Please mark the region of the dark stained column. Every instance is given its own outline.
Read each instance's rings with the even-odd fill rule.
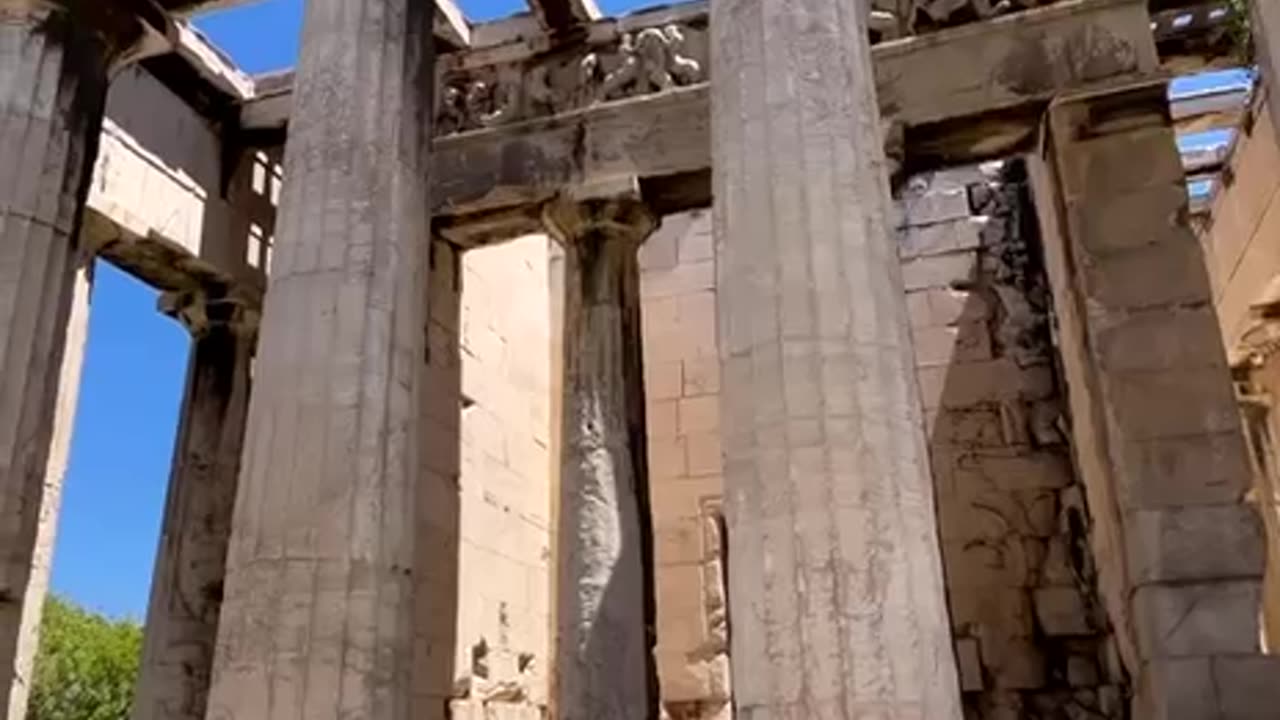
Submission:
[[[658,224],[641,202],[628,198],[575,201],[561,200],[548,205],[544,217],[565,250],[561,462],[558,508],[556,610],[556,714],[562,720],[643,720],[651,715],[652,669],[649,633],[651,584],[645,577],[651,562],[644,469],[643,403],[640,341],[638,247]]]
[[[97,3],[0,0],[0,692],[11,719],[22,718],[46,576],[34,567],[52,542],[52,517],[44,517],[56,508],[60,490],[46,482],[68,328],[80,255],[76,241],[102,123],[109,65],[143,34],[129,12]]]
[[[418,0],[308,0],[275,245],[257,355],[207,717],[213,720],[404,720],[421,715],[413,709],[414,590],[418,573],[415,550],[423,406],[419,394],[425,385],[429,225],[428,178],[433,81],[432,4]]]
[[[232,299],[210,299],[201,292],[164,296],[165,310],[185,324],[193,336],[187,383],[145,628],[145,643],[132,717],[136,720],[202,720],[205,714],[223,592],[225,570],[250,391],[250,369],[259,313]]]

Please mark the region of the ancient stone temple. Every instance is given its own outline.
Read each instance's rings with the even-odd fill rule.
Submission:
[[[1280,709],[1280,446],[1276,446],[1280,291],[1280,5],[1264,0],[730,0],[690,1],[604,18],[593,0],[532,0],[526,14],[475,24],[448,0],[309,0],[297,70],[249,77],[189,25],[197,0],[0,0],[0,682],[10,720],[23,718],[82,364],[94,261],[110,262],[163,292],[159,309],[189,330],[193,350],[152,588],[136,720],[686,720],[1081,720],[1263,720]],[[1245,89],[1170,95],[1170,77],[1256,62],[1260,73]],[[1212,127],[1233,132],[1222,151],[1190,152],[1181,138]]]

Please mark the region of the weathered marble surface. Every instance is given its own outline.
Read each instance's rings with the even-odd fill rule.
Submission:
[[[640,343],[638,247],[657,222],[640,202],[625,198],[578,201],[563,199],[549,204],[543,216],[565,249],[564,376],[556,598],[558,687],[554,711],[563,720],[640,719],[650,717],[652,669],[650,640],[651,584],[647,579],[652,560],[649,548],[643,438],[643,388]]]
[[[445,707],[413,709],[415,651],[414,598],[419,568],[415,552],[418,512],[416,497],[422,471],[419,455],[426,350],[428,238],[427,198],[432,64],[431,7],[415,0],[309,0],[293,121],[285,159],[285,178],[249,414],[208,715],[216,720],[379,718],[442,717]]]
[[[0,338],[5,346],[0,354],[0,559],[0,703],[13,719],[23,717],[39,609],[43,603],[47,568],[39,568],[33,558],[48,554],[53,535],[48,511],[55,508],[60,489],[49,485],[61,478],[46,479],[69,320],[75,294],[75,275],[83,260],[77,244],[90,173],[102,126],[109,65],[135,40],[138,30],[130,15],[87,12],[74,16],[67,4],[0,0]]]
[[[957,720],[961,715],[927,456],[903,284],[895,243],[881,125],[865,21],[840,0],[802,0],[786,3],[718,0],[712,4],[712,127],[724,456],[735,707],[742,718],[804,717]]]
[[[227,297],[210,299],[202,291],[162,295],[163,310],[185,324],[193,339],[174,461],[166,501],[148,611],[141,668],[133,706],[133,720],[204,720],[221,606],[250,391],[250,372],[258,320],[257,310]]]

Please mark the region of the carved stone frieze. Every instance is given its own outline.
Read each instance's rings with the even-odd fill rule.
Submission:
[[[704,16],[692,20],[604,33],[605,38],[591,38],[569,50],[560,49],[510,61],[472,67],[465,61],[443,63],[436,119],[436,134],[445,135],[569,112],[602,103],[673,90],[707,80],[708,54]]]
[[[520,36],[502,44],[442,56],[437,64],[439,69],[435,133],[449,135],[570,112],[609,102],[672,91],[708,81],[709,57],[706,7],[692,4],[671,6],[622,19],[605,20],[587,29],[582,39],[568,45]],[[867,26],[874,42],[882,42],[1051,4],[1057,0],[864,0],[869,14]]]

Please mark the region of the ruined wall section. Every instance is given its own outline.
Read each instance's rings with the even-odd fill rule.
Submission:
[[[460,350],[461,364],[460,546],[458,550],[458,598],[453,718],[540,718],[546,706],[549,663],[550,523],[550,386],[549,239],[538,235],[463,253],[458,266],[461,274]]]
[[[1124,718],[1123,676],[1095,590],[1095,570],[1087,539],[1091,522],[1062,423],[1064,399],[1055,368],[1048,318],[1048,291],[1040,259],[1034,213],[1018,161],[914,176],[900,193],[902,220],[899,244],[936,487],[939,528],[967,718]]]
[[[663,710],[672,720],[731,717],[722,532],[721,528],[722,472],[719,426],[719,363],[716,339],[715,263],[710,212],[700,211],[665,217],[662,226],[640,250],[642,310],[650,483],[655,551],[654,555],[657,608],[657,661]]]

